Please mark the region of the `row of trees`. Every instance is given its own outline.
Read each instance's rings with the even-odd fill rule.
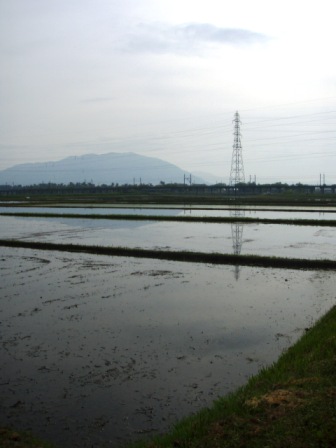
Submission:
[[[45,182],[25,186],[12,184],[0,185],[1,190],[23,188],[21,189],[32,188],[54,189],[56,188],[62,189],[84,188],[82,189],[100,187],[107,188],[130,187],[137,187],[148,186],[153,187],[154,185],[150,183],[132,184],[127,183],[121,184],[112,182],[111,184],[101,184],[97,185],[92,182],[77,182],[76,183],[70,182],[68,184],[51,182],[45,183]],[[281,182],[257,184],[254,182],[237,183],[235,187],[251,187],[255,186],[284,188],[297,187],[311,187],[311,184],[303,184],[299,182],[294,184],[290,184]],[[188,184],[168,182],[161,181],[159,184],[154,186],[158,188],[160,187],[179,186],[187,187],[192,186],[206,186],[205,184]],[[219,183],[207,186],[212,187],[224,187],[229,186],[225,183]],[[327,185],[320,185],[325,187]],[[334,187],[336,185],[330,185]]]

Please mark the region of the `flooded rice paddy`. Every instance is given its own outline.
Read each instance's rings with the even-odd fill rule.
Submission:
[[[336,259],[336,247],[335,228],[327,227],[248,223],[250,224],[166,222],[148,221],[140,221],[68,218],[30,218],[7,216],[0,216],[1,238],[10,238],[57,243],[65,242],[69,243],[105,246],[118,246],[147,249],[179,250],[228,253],[237,252],[243,254],[267,255],[296,258],[323,259]]]
[[[292,207],[250,207],[240,206],[239,208],[235,207],[212,207],[202,208],[190,206],[191,207],[171,206],[163,208],[151,206],[150,208],[142,207],[104,207],[90,205],[85,207],[81,206],[74,206],[34,207],[21,207],[17,206],[5,207],[0,204],[0,213],[18,213],[22,212],[37,213],[58,213],[62,214],[70,213],[86,215],[92,214],[101,215],[123,214],[149,216],[190,216],[205,217],[209,216],[222,217],[229,217],[236,213],[238,209],[240,216],[252,218],[281,219],[336,219],[336,210],[331,207],[325,207],[321,208],[315,207],[305,207],[301,209]]]
[[[0,289],[1,355],[0,378],[0,426],[8,425],[20,429],[31,430],[37,435],[64,447],[117,447],[128,441],[166,431],[179,419],[212,404],[213,400],[237,388],[260,369],[276,360],[284,349],[293,344],[313,323],[336,303],[336,277],[333,271],[299,271],[212,265],[19,249],[1,247],[0,262],[1,282]],[[238,250],[240,240],[242,253],[335,259],[335,228],[245,224],[243,228],[228,224],[172,223],[68,219],[24,218],[0,216],[0,237],[28,240],[137,247],[230,252]]]

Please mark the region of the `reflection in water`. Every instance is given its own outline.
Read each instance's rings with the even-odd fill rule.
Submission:
[[[0,406],[0,427],[11,426],[30,430],[60,447],[67,448],[118,447],[143,437],[147,438],[166,431],[179,419],[212,405],[215,399],[233,391],[263,367],[269,365],[318,318],[331,308],[335,301],[336,277],[326,272],[267,270],[246,267],[241,271],[239,283],[232,280],[232,267],[202,264],[82,254],[54,252],[49,256],[46,252],[27,249],[14,249],[1,247],[1,280],[0,319],[1,323],[0,366],[1,401]],[[286,277],[286,295],[280,294]]]
[[[242,247],[242,240],[244,223],[240,222],[231,223],[232,242],[233,248],[233,253],[236,255],[240,255]],[[241,206],[236,205],[235,208],[230,211],[230,216],[239,218],[245,216],[245,210],[240,207]],[[235,269],[235,279],[238,280],[239,276],[240,266],[236,264]]]

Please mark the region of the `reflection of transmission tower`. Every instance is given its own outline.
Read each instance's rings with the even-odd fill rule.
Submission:
[[[233,252],[236,255],[240,255],[242,247],[242,243],[243,231],[244,224],[241,222],[235,222],[231,224],[231,225]],[[235,206],[235,208],[230,211],[230,216],[237,218],[246,216],[245,215],[245,211],[239,208],[239,206]],[[239,278],[239,274],[240,266],[236,264],[235,269],[235,277],[237,281]]]
[[[242,151],[241,141],[240,124],[241,124],[240,117],[237,111],[234,116],[234,140],[232,158],[230,177],[230,185],[235,186],[240,183],[244,183],[245,181],[244,168],[243,164]]]

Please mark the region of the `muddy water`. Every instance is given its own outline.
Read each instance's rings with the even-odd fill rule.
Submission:
[[[153,216],[157,215],[164,216],[187,216],[210,217],[230,217],[235,212],[237,212],[237,208],[227,209],[213,208],[195,209],[191,207],[183,208],[161,208],[121,207],[96,207],[92,206],[84,207],[15,207],[0,207],[0,213],[57,213],[61,214],[72,213],[83,215],[94,214],[100,215],[123,214],[136,215]],[[336,219],[336,212],[335,208],[328,208],[320,209],[315,207],[307,211],[307,208],[302,210],[296,208],[283,210],[268,210],[267,208],[259,209],[243,207],[238,208],[242,216],[253,218],[278,219],[309,219],[320,220],[329,219],[331,220]]]
[[[336,229],[331,227],[305,226],[262,224],[224,224],[163,222],[147,221],[67,219],[63,218],[25,218],[0,216],[1,237],[58,243],[66,242],[76,244],[139,247],[147,249],[181,250],[231,253],[238,244],[240,248],[239,253],[244,254],[268,255],[298,258],[329,259],[336,259]],[[239,232],[239,242],[235,237]]]
[[[333,273],[241,268],[239,274],[229,267],[96,256],[81,254],[64,254],[31,250],[1,248],[0,319],[1,323],[0,344],[0,425],[12,425],[21,429],[31,429],[35,433],[64,447],[118,446],[125,441],[166,430],[178,419],[212,403],[215,398],[233,390],[263,366],[271,363],[310,326],[336,302],[336,278]]]

